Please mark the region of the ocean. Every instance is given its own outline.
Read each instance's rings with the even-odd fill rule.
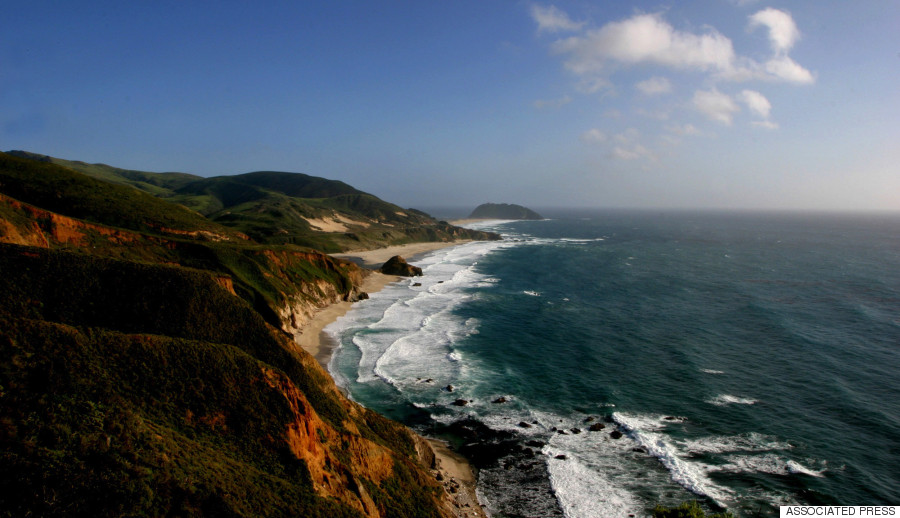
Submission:
[[[472,460],[479,471],[478,495],[493,517],[574,517],[647,516],[654,505],[697,500],[710,511],[726,508],[740,516],[777,516],[779,504],[847,505],[900,504],[900,215],[860,215],[605,211],[557,211],[541,221],[487,221],[469,226],[502,233],[503,241],[467,243],[414,259],[425,275],[395,283],[358,304],[325,330],[339,344],[328,366],[333,378],[355,400],[430,436],[445,437]]]

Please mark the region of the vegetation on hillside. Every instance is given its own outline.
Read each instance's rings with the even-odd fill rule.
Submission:
[[[282,388],[266,381],[265,371],[276,372],[300,391],[335,441],[323,446],[333,478],[366,485],[379,483],[352,461],[347,445],[361,437],[393,452],[393,492],[371,497],[391,516],[438,516],[435,489],[411,459],[412,440],[402,427],[344,401],[327,377],[293,352],[289,339],[272,328],[246,303],[222,289],[209,272],[96,258],[82,254],[0,244],[0,356],[0,440],[4,469],[0,475],[0,508],[8,517],[32,514],[77,515],[355,516],[359,512],[342,499],[324,498],[317,493],[306,463],[291,452],[286,434],[292,421],[301,418]]]
[[[195,212],[136,189],[135,183],[95,179],[47,160],[34,160],[0,154],[0,244],[0,290],[0,452],[0,516],[356,516],[363,515],[439,517],[439,486],[417,462],[413,440],[407,429],[345,399],[313,358],[299,350],[285,331],[284,308],[302,301],[314,306],[350,296],[363,275],[359,268],[305,247],[257,243]],[[188,175],[152,176],[93,165],[100,172],[155,187],[166,194],[196,180]],[[279,188],[279,176],[256,175],[256,181]]]
[[[204,231],[223,239],[237,239],[237,233],[205,218],[197,213],[127,186],[98,181],[72,170],[49,163],[15,157],[4,153],[0,153],[0,192],[18,200],[62,215],[119,228],[161,235],[171,234],[175,231],[190,232]]]
[[[120,169],[105,165],[71,161],[15,150],[14,155],[45,163],[64,166],[102,181],[136,188],[171,202],[177,203],[205,216],[211,221],[247,235],[261,244],[290,244],[318,249],[327,253],[373,248],[424,241],[449,241],[457,239],[498,239],[499,235],[455,227],[439,221],[420,211],[405,209],[358,190],[342,182],[298,173],[262,171],[236,175],[205,178],[179,173],[152,173]]]

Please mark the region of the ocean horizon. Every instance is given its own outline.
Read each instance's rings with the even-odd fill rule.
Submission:
[[[656,504],[674,505],[695,498],[710,510],[726,508],[743,516],[777,515],[780,504],[871,505],[900,503],[900,381],[900,214],[858,214],[594,210],[546,211],[542,221],[483,221],[467,226],[502,233],[503,241],[465,243],[414,259],[425,275],[395,283],[359,303],[325,330],[338,343],[328,369],[351,398],[426,435],[447,438],[479,468],[479,497],[493,516],[643,516]]]

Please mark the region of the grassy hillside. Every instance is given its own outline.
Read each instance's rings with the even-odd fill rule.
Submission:
[[[103,164],[91,164],[79,161],[72,161],[19,150],[6,152],[13,156],[54,164],[78,171],[88,176],[108,182],[124,185],[128,185],[158,196],[169,194],[173,190],[193,181],[202,179],[202,177],[185,173],[149,173],[141,171],[122,169]]]
[[[0,244],[0,365],[0,512],[0,516],[356,516],[377,512],[384,516],[438,516],[437,486],[412,459],[412,440],[403,428],[343,399],[315,362],[292,353],[290,341],[267,325],[249,305],[221,288],[208,272],[106,259],[68,252]]]
[[[487,240],[500,238],[494,234],[458,228],[437,220],[420,211],[405,209],[358,190],[342,182],[298,173],[262,171],[238,175],[204,178],[178,173],[151,173],[119,169],[105,165],[71,161],[20,151],[10,153],[33,160],[62,165],[99,180],[143,190],[150,194],[185,206],[215,222],[249,236],[258,242],[268,244],[291,244],[313,248],[331,253],[424,241],[449,241],[457,239]]]
[[[97,180],[52,163],[20,158],[0,152],[0,191],[15,199],[62,215],[120,228],[162,235],[202,231],[218,239],[236,240],[239,236],[236,232],[213,222],[197,213],[130,187]]]

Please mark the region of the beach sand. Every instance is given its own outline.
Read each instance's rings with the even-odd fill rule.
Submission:
[[[445,442],[432,439],[427,440],[437,459],[434,468],[437,479],[443,486],[453,510],[458,518],[487,518],[486,514],[478,502],[476,495],[476,478],[471,464],[463,457],[451,450]],[[352,302],[338,302],[318,311],[295,338],[298,344],[309,353],[327,370],[327,365],[336,346],[332,338],[323,331],[325,327],[347,312],[352,306]],[[455,242],[417,243],[372,250],[336,254],[332,256],[350,260],[370,269],[379,268],[382,264],[395,255],[400,255],[412,262],[415,256],[443,248],[465,243],[466,241]],[[361,290],[370,293],[377,292],[390,283],[400,281],[403,277],[385,275],[373,270],[364,280]]]
[[[316,358],[325,370],[336,345],[330,336],[323,332],[325,327],[347,313],[352,306],[352,302],[339,302],[330,305],[318,311],[295,338],[296,342],[307,352]],[[369,293],[373,293],[381,290],[389,283],[399,281],[403,277],[386,275],[374,271],[365,278],[360,290]]]
[[[389,259],[394,256],[399,255],[409,261],[412,257],[436,250],[465,243],[465,240],[451,242],[433,242],[415,243],[404,245],[398,245],[372,250],[358,251],[336,254],[329,254],[335,257],[350,260],[368,268],[379,268]]]

